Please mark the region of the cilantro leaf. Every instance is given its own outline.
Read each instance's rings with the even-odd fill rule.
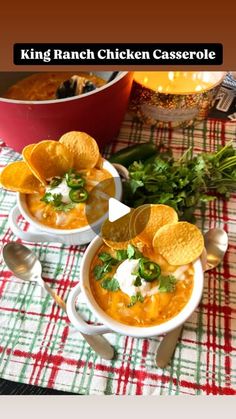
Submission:
[[[128,255],[127,256],[127,251],[122,249],[123,250],[117,250],[116,253],[116,257],[118,261],[122,261],[126,259],[127,259]]]
[[[137,292],[136,295],[131,296],[130,303],[129,302],[128,307],[132,307],[134,305],[138,302],[139,302],[143,303],[144,299],[144,298],[140,292]]]
[[[119,262],[114,258],[110,255],[110,254],[106,252],[103,252],[98,255],[99,259],[103,262],[108,262],[112,265],[115,265]]]
[[[108,262],[103,265],[103,270],[104,274],[110,272],[111,272],[112,268],[112,263]]]
[[[94,275],[96,280],[100,280],[100,279],[104,278],[104,277],[107,273],[111,272],[112,268],[111,264],[108,262],[103,265],[96,265],[93,270]]]
[[[98,280],[102,279],[102,278],[104,275],[103,266],[99,265],[96,265],[93,270],[94,275],[96,280]]]
[[[130,259],[134,258],[135,254],[135,247],[133,245],[129,244],[128,243],[127,251],[127,255],[129,259]]]
[[[107,278],[103,280],[101,284],[102,288],[103,288],[109,291],[118,291],[120,288],[119,283],[116,278],[112,277],[114,278]]]
[[[144,184],[141,180],[137,180],[133,179],[130,182],[130,188],[133,194],[137,191],[137,189],[145,185]]]
[[[46,192],[42,198],[41,199],[42,202],[49,203],[53,202],[54,198],[53,200],[53,196],[50,192]]]
[[[75,204],[73,203],[72,202],[67,204],[62,202],[62,195],[60,194],[54,194],[50,192],[46,192],[42,198],[41,197],[41,201],[54,206],[56,211],[62,211],[66,212],[74,208]]]
[[[111,255],[110,254],[106,252],[103,252],[98,255],[99,259],[103,261],[104,262],[106,262],[110,260],[111,259]]]
[[[140,277],[138,275],[134,282],[134,286],[137,287],[141,286],[142,285],[142,281]]]
[[[137,259],[141,257],[142,257],[142,253],[136,248],[133,245],[129,244],[128,243],[127,252],[128,259]]]
[[[63,205],[62,200],[62,194],[53,194],[53,204],[55,207],[59,207],[62,203]]]
[[[173,275],[163,276],[161,275],[159,278],[159,292],[173,292],[175,291],[176,279]]]
[[[46,202],[44,203],[49,203],[55,206],[55,207],[59,207],[62,203],[62,195],[60,194],[54,194],[50,192],[46,192],[42,198],[41,197],[41,201]]]
[[[62,211],[67,212],[71,210],[71,209],[75,207],[75,204],[73,203],[63,204],[63,203],[57,206],[56,207],[56,211]]]

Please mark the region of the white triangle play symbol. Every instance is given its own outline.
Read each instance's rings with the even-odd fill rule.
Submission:
[[[109,217],[108,217],[110,222],[113,222],[120,218],[129,213],[131,209],[127,206],[116,199],[114,198],[110,198],[109,201]]]

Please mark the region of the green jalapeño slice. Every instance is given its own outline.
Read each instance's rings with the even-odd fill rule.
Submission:
[[[73,189],[77,189],[83,187],[85,183],[85,181],[79,174],[71,173],[73,174],[69,174],[66,180],[67,182],[68,187],[72,188]]]
[[[156,279],[160,276],[161,270],[160,266],[154,262],[151,261],[146,259],[140,259],[139,264],[139,273],[141,277],[145,279],[146,282],[151,282]]]
[[[69,196],[72,202],[79,203],[84,202],[86,201],[88,197],[88,193],[85,189],[81,187],[82,188],[76,189],[71,189],[70,193],[69,191]]]

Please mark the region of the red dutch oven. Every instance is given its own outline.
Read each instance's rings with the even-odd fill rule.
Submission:
[[[108,143],[117,135],[127,107],[132,84],[133,72],[119,72],[114,80],[99,88],[83,95],[65,99],[42,101],[25,101],[6,99],[0,97],[0,139],[15,150],[21,152],[22,148],[27,145],[39,141],[47,139],[57,139],[67,131],[77,130],[86,132],[95,138],[101,148]],[[19,80],[31,74],[29,73],[10,72],[8,73],[0,73],[0,95],[4,93],[8,88]],[[94,74],[107,80],[112,72],[94,72]]]

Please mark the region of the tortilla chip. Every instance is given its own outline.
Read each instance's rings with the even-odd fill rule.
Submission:
[[[167,205],[157,204],[145,204],[135,209],[132,215],[130,222],[130,233],[134,239],[134,243],[138,243],[140,241],[151,248],[153,240],[155,234],[163,225],[168,224],[172,224],[178,222],[178,216],[175,210]]]
[[[102,169],[103,167],[104,159],[101,155],[100,153],[99,156],[99,157],[95,167],[99,169]]]
[[[88,169],[92,168],[96,166],[99,160],[100,155],[98,146],[96,142],[92,137],[87,134],[83,132],[76,131],[72,131],[65,134],[60,138],[59,142],[66,146],[67,148],[73,156],[74,160],[74,168],[79,170],[82,169]]]
[[[67,148],[62,144],[57,141],[45,140],[47,141],[42,141],[35,145],[32,150],[28,161],[31,169],[34,174],[42,183],[46,185],[49,178],[56,176],[63,176],[67,171],[73,167],[73,157]],[[26,154],[27,156],[27,149]]]
[[[26,162],[30,169],[31,169],[30,163],[30,159],[31,153],[36,144],[30,144],[26,146],[25,146],[22,151],[22,156],[24,161]]]
[[[26,163],[23,161],[17,161],[10,164],[4,168],[0,175],[0,184],[6,189],[11,191],[18,192],[26,194],[31,194],[40,191],[40,182],[33,174]]]
[[[187,222],[177,222],[179,223],[165,225],[158,230],[155,235],[153,241],[153,246],[156,251],[167,260],[168,263],[172,265],[184,265],[192,262],[197,259],[201,255],[204,248],[204,239],[202,234],[200,230],[194,225]]]
[[[103,224],[101,230],[101,235],[103,240],[107,245],[113,249],[119,250],[122,249],[126,249],[129,243],[130,245],[131,243],[131,239],[129,229],[130,217],[132,213],[132,209],[131,212],[124,216],[113,222],[111,222],[107,219]]]

